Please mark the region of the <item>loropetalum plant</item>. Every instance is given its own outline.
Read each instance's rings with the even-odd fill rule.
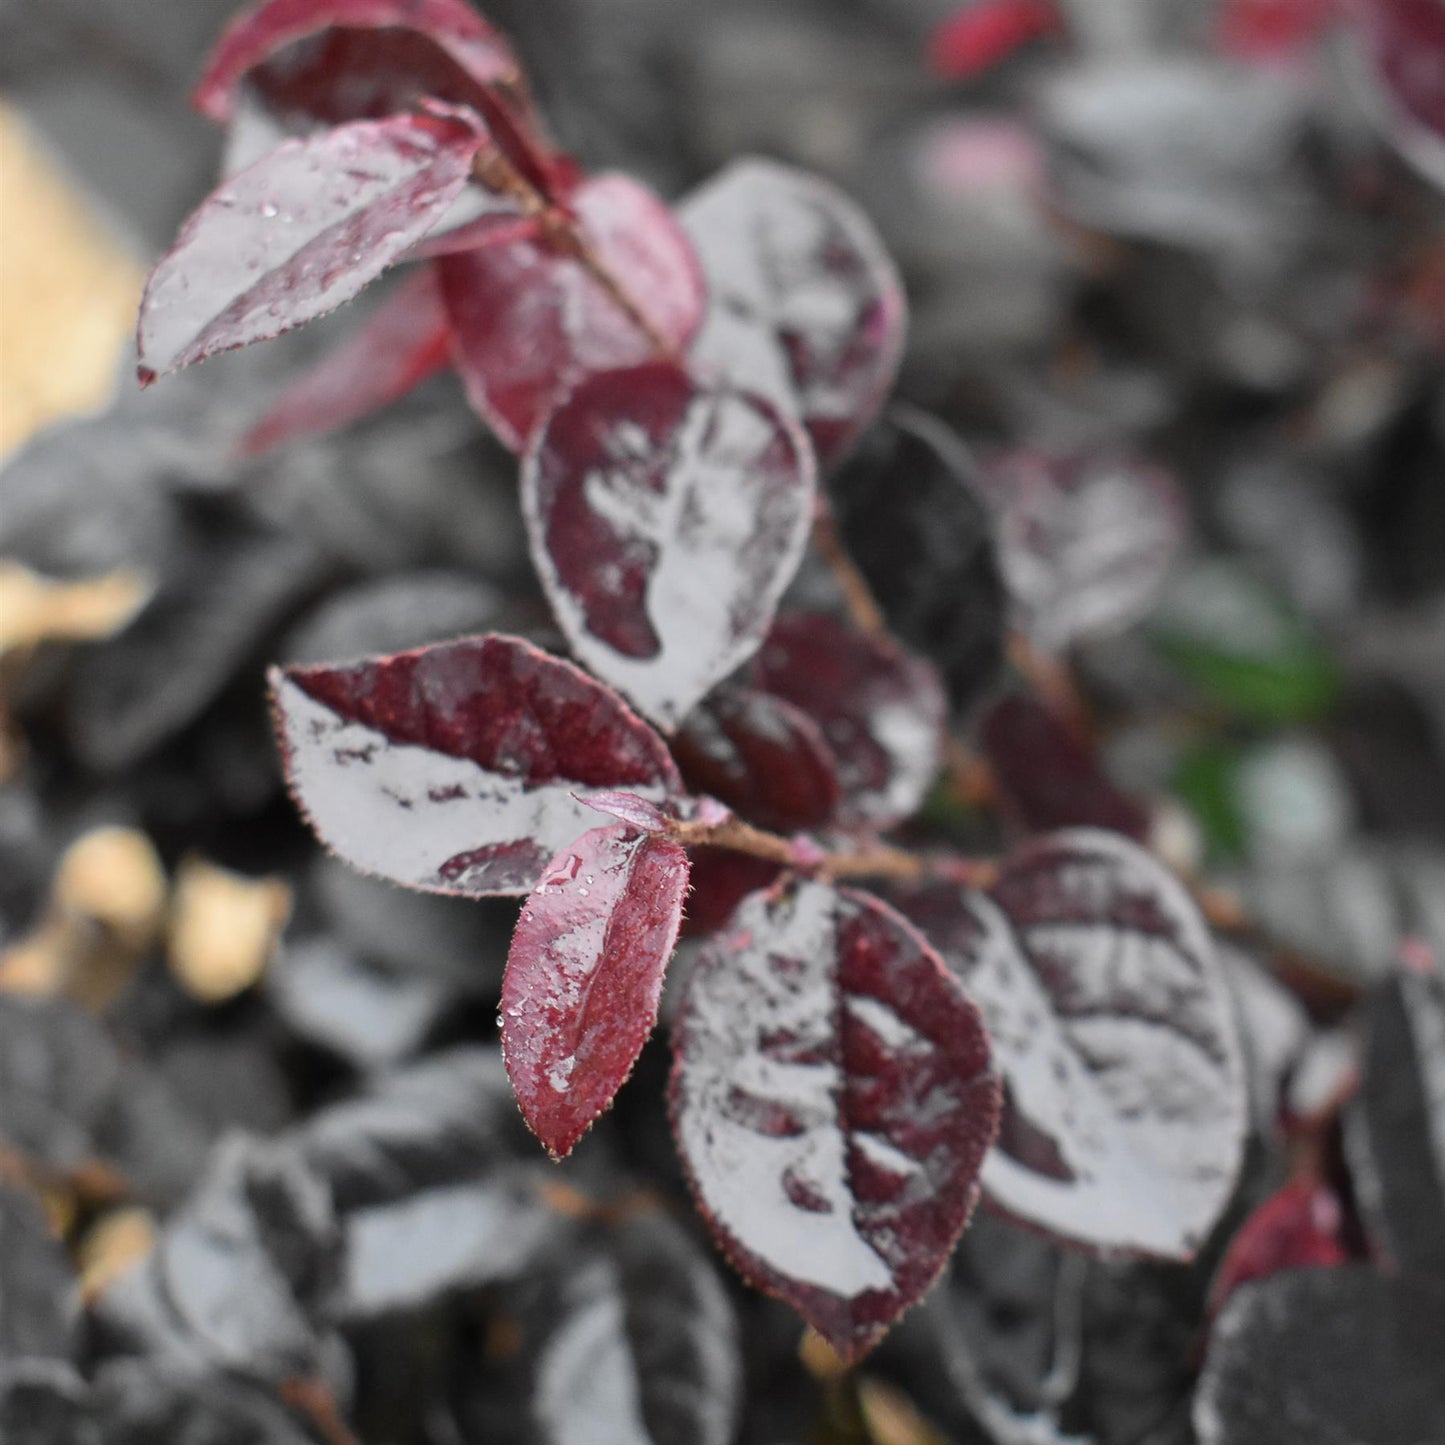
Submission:
[[[348,422],[451,362],[475,410],[519,458],[530,553],[573,662],[512,635],[466,637],[406,653],[273,673],[277,726],[293,793],[321,840],[353,866],[411,888],[447,894],[524,896],[501,993],[500,1038],[521,1113],[552,1156],[563,1158],[614,1100],[657,1022],[665,972],[684,924],[703,933],[672,1022],[671,1118],[688,1179],[713,1236],[747,1280],[787,1300],[850,1361],[869,1349],[938,1276],[982,1191],[1004,1212],[1085,1249],[1179,1259],[1198,1248],[1231,1192],[1244,1138],[1245,1090],[1233,1016],[1206,926],[1187,888],[1137,841],[1088,825],[1042,835],[1002,859],[910,852],[883,838],[920,809],[940,768],[961,680],[891,637],[884,618],[905,613],[927,633],[926,598],[875,599],[855,517],[834,514],[819,484],[879,412],[900,358],[906,314],[898,277],[866,217],[827,182],[766,161],[740,161],[674,208],[625,175],[589,175],[547,140],[513,50],[461,0],[270,0],[230,26],[196,94],[200,109],[231,126],[232,173],[194,214],[146,287],[138,332],[142,381],[303,324],[349,299],[395,263],[416,268],[348,342],[305,375],[245,440],[252,451]],[[1126,458],[1060,463],[1024,455],[1001,460],[987,485],[1017,621],[1043,650],[1137,615],[1174,543],[1177,510],[1165,482]],[[1143,837],[1147,820],[1107,790],[1083,817],[1055,820],[1007,740],[1064,726],[1016,701],[992,713],[983,741],[1024,822],[1107,822]],[[811,538],[838,578],[842,615],[777,610]],[[919,481],[963,502],[945,445],[905,419]]]

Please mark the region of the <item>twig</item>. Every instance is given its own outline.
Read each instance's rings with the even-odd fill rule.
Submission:
[[[886,636],[888,631],[885,617],[866,579],[847,550],[840,535],[835,515],[826,497],[820,491],[814,518],[812,535],[819,554],[832,572],[842,595],[850,620],[859,631],[870,637]]]
[[[557,250],[579,262],[662,356],[676,360],[679,354],[675,345],[661,333],[583,235],[573,218],[551,202],[496,148],[488,148],[478,153],[472,169],[473,176],[484,188],[514,198],[527,216],[537,219],[547,240]]]
[[[296,1378],[281,1383],[279,1394],[287,1405],[305,1415],[328,1445],[360,1445],[359,1439],[343,1420],[333,1392],[324,1381],[312,1378]]]
[[[761,830],[733,816],[720,822],[680,821],[670,823],[667,836],[686,846],[710,846],[743,853],[827,879],[875,877],[909,881],[942,880],[972,887],[987,887],[998,877],[999,865],[993,860],[921,855],[880,844],[849,853],[827,851],[805,835],[788,838]]]

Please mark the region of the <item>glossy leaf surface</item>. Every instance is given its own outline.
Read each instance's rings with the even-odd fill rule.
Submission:
[[[521,481],[532,555],[559,623],[578,657],[665,726],[672,728],[707,691],[753,653],[770,625],[778,599],[799,564],[811,521],[814,483],[811,450],[799,429],[757,396],[701,384],[672,363],[656,363],[590,377],[552,414],[527,455]]]
[[[734,684],[717,687],[688,715],[672,740],[672,751],[691,790],[718,798],[758,826],[788,832],[820,828],[830,820],[840,798],[837,762],[817,723],[800,709],[774,695]]]
[[[144,382],[219,352],[279,336],[351,299],[439,221],[465,186],[473,158],[489,141],[473,122],[459,114],[406,114],[375,122],[357,122],[312,136],[286,141],[261,161],[223,183],[191,217],[146,284],[139,324],[139,374]]]
[[[1369,1266],[1286,1272],[1238,1290],[1215,1323],[1194,1403],[1193,1420],[1200,1445],[1419,1445],[1440,1438],[1445,1419],[1445,1373],[1440,1370],[1439,1341],[1445,1337],[1445,1293],[1421,1281],[1387,1278]]]
[[[437,264],[442,297],[453,335],[454,358],[473,406],[511,450],[522,451],[558,400],[588,374],[638,364],[657,354],[657,346],[623,305],[570,250],[568,242],[537,235],[441,258]],[[569,197],[578,235],[656,332],[671,347],[682,350],[701,324],[705,303],[704,284],[692,246],[666,206],[649,190],[625,176],[609,174],[588,179]]]
[[[240,443],[241,452],[256,455],[305,437],[322,435],[343,428],[403,396],[449,364],[450,355],[449,333],[431,274],[424,269],[409,277],[347,338],[289,385]]]
[[[1183,537],[1185,512],[1169,475],[1133,457],[1106,452],[1057,453],[1020,450],[996,456],[981,472],[982,484],[995,509],[1000,565],[1022,626],[1042,645],[1056,650],[1075,640],[1113,633],[1140,618],[1153,602]]]
[[[343,667],[292,668],[272,674],[280,735],[292,791],[322,840],[350,864],[408,886],[446,893],[526,893],[552,854],[595,823],[596,815],[573,792],[618,786],[660,799],[681,787],[675,768],[660,739],[611,692],[575,668],[517,639],[494,635],[466,639]]]
[[[763,390],[783,403],[790,402],[807,427],[824,466],[842,454],[872,418],[891,387],[901,356],[907,320],[902,282],[871,222],[847,196],[817,176],[755,157],[733,163],[686,199],[679,212],[706,274],[710,303],[706,324],[692,351],[694,361],[740,386]]]
[[[501,1039],[507,1066],[524,1118],[553,1157],[564,1158],[624,1084],[656,1022],[663,976],[677,938],[690,873],[686,853],[679,844],[617,823],[589,831],[559,852],[547,865],[523,908],[513,937],[501,995]]]
[[[1076,826],[1101,827],[1143,841],[1149,830],[1149,813],[1139,802],[1116,789],[1101,768],[1100,760],[1071,727],[1036,699],[1015,693],[1001,700],[989,710],[980,723],[980,738],[1005,806],[1029,829],[1041,831]]]
[[[758,654],[751,673],[758,686],[796,705],[816,721],[836,758],[842,795],[836,814],[838,822],[884,828],[912,814],[922,802],[941,762],[947,702],[935,669],[885,637],[866,637],[830,615],[799,613],[779,617]]]
[[[790,1302],[847,1360],[859,1357],[928,1289],[950,1252],[976,1198],[976,1176],[997,1124],[999,1096],[980,1017],[931,949],[901,918],[869,896],[807,881],[752,895],[700,956],[674,1030],[673,1119],[679,1145],[698,1203],[727,1255],[752,1283]]]
[[[1208,933],[1187,893],[1148,853],[1111,834],[1077,829],[1037,841],[1008,861],[992,898],[942,883],[897,895],[899,904],[943,956],[982,1010],[1005,1086],[1005,1113],[997,1144],[984,1164],[983,1188],[1003,1211],[1060,1237],[1097,1249],[1186,1258],[1195,1251],[1230,1196],[1242,1151],[1246,1093],[1231,1001],[1218,971]]]

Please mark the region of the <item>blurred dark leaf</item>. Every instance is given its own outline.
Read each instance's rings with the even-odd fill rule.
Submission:
[[[935,417],[902,405],[893,407],[868,432],[828,485],[845,543],[897,636],[940,668],[955,709],[970,705],[992,679],[1002,660],[1005,602],[989,515],[976,489],[976,469],[959,439]]]
[[[1240,1289],[1215,1323],[1194,1406],[1194,1421],[1200,1445],[1417,1445],[1445,1437],[1445,1372],[1440,1371],[1438,1341],[1445,1337],[1445,1292],[1417,1281],[1386,1278],[1368,1265],[1288,1272]]]
[[[22,1188],[0,1183],[0,1378],[12,1361],[37,1357],[71,1359],[76,1351],[79,1297],[74,1271],[59,1240],[51,1234],[39,1198]]]

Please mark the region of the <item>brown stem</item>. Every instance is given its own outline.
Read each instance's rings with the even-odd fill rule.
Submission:
[[[343,1420],[333,1392],[324,1381],[310,1378],[297,1378],[283,1382],[279,1393],[287,1405],[305,1415],[327,1445],[360,1445],[359,1439]]]
[[[574,219],[559,207],[552,204],[499,150],[488,148],[478,153],[472,168],[473,177],[485,188],[514,198],[527,216],[536,218],[552,248],[578,261],[662,356],[675,360],[680,356],[676,346],[660,332],[584,236]]]
[[[820,492],[812,530],[813,541],[820,555],[832,572],[842,595],[850,620],[859,631],[869,637],[887,636],[886,619],[866,579],[843,543],[833,511],[826,498]]]
[[[848,853],[817,850],[816,858],[809,857],[812,845],[762,830],[731,816],[720,823],[675,821],[668,829],[669,837],[686,846],[710,846],[748,854],[793,870],[811,872],[826,879],[891,878],[903,881],[945,880],[976,887],[986,887],[998,876],[998,863],[988,859],[968,859],[919,855],[881,844]]]

